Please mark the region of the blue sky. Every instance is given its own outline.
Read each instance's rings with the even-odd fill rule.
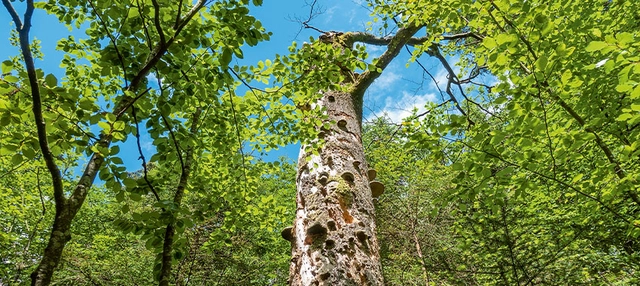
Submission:
[[[405,66],[410,56],[404,50],[401,55],[390,64],[383,74],[369,89],[365,95],[364,112],[365,121],[380,116],[386,116],[396,123],[401,123],[401,119],[410,115],[413,108],[423,109],[424,104],[429,101],[441,101],[440,96],[433,81],[423,79],[423,71],[416,65]],[[273,33],[271,41],[260,43],[257,47],[245,48],[243,64],[254,64],[261,60],[272,58],[277,54],[286,54],[292,41],[307,42],[310,36],[317,37],[319,33],[309,29],[300,31],[301,25],[294,20],[299,19],[307,19],[310,7],[302,0],[265,0],[261,7],[251,7],[251,14],[261,21],[264,27]],[[371,21],[370,12],[366,9],[364,0],[317,0],[322,12],[310,23],[321,30],[352,31],[365,31],[367,22]],[[53,73],[60,79],[63,75],[63,70],[58,67],[63,54],[55,50],[57,41],[70,33],[68,29],[59,23],[54,16],[37,9],[34,15],[31,37],[41,41],[45,61],[37,61],[36,66],[43,69],[45,73]],[[8,14],[4,7],[0,8],[0,62],[18,54],[19,50],[9,44],[9,30],[14,27]],[[127,169],[133,171],[140,167],[134,140],[128,140],[121,148]],[[436,61],[423,59],[422,62],[441,84],[446,82],[446,74]],[[284,155],[296,161],[299,146],[291,146],[268,155],[273,158]],[[143,131],[142,142],[147,159],[151,157],[153,151],[150,138]],[[381,54],[383,47],[367,47],[371,58]],[[24,13],[24,2],[13,2],[20,15]],[[74,31],[73,35],[78,38],[83,37],[83,31]]]

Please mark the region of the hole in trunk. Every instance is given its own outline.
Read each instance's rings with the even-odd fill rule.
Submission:
[[[335,231],[337,228],[336,229],[336,225],[335,221],[331,220],[327,222],[328,229],[331,231]]]
[[[329,239],[328,241],[327,239],[326,243],[325,241],[326,249],[331,249],[335,247],[335,241]]]

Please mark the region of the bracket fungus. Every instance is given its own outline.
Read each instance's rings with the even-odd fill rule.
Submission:
[[[355,180],[355,179],[354,175],[350,172],[346,171],[348,172],[344,172],[341,177],[346,181],[350,183],[354,182]]]
[[[371,181],[370,183],[370,187],[372,192],[372,196],[375,198],[376,198],[383,194],[385,186],[380,182],[378,181]]]
[[[282,238],[288,241],[292,241],[293,237],[293,233],[292,232],[293,228],[294,227],[290,226],[282,230],[281,233]]]
[[[377,175],[377,171],[374,169],[369,169],[367,173],[369,181],[373,181],[376,177]]]

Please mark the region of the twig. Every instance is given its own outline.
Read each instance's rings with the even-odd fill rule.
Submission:
[[[125,81],[125,85],[129,86],[128,85],[126,74],[126,65],[124,61],[124,58],[120,52],[117,44],[116,43],[116,39],[110,32],[106,23],[98,12],[93,3],[92,0],[88,0],[88,2],[93,10],[105,32],[109,38],[115,50],[117,56],[120,62],[123,73],[123,78]]]
[[[151,183],[148,178],[148,172],[147,163],[141,147],[140,138],[140,133],[139,124],[137,119],[135,106],[132,105],[131,108],[132,116],[134,120],[136,128],[136,141],[139,154],[140,155],[138,159],[142,160],[143,174],[143,178],[149,188],[154,195],[157,201],[161,201],[159,195],[156,191]]]
[[[258,99],[258,102],[263,102],[262,98],[259,97],[255,91],[256,89],[250,85],[242,78],[231,68],[227,69],[237,77],[242,83],[245,87],[249,88],[249,89],[256,99]],[[261,104],[260,105],[261,107],[265,113],[271,125],[274,129],[272,129],[276,132],[279,132],[278,131],[273,120],[269,114],[268,110]],[[288,124],[287,127],[289,127]]]
[[[239,151],[241,155],[242,159],[243,174],[244,176],[245,181],[245,185],[248,183],[246,173],[246,167],[245,158],[241,136],[237,118],[233,101],[233,91],[227,85],[229,96],[232,112],[238,142],[239,146]]]

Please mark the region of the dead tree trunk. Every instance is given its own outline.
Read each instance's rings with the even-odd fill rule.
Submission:
[[[297,178],[297,209],[295,222],[292,232],[292,260],[290,268],[290,285],[383,285],[383,280],[379,255],[379,247],[376,235],[373,199],[369,183],[368,170],[361,138],[360,110],[356,110],[353,97],[350,93],[327,92],[317,104],[326,108],[328,120],[336,123],[328,129],[317,130],[326,143],[314,156],[311,149],[303,147],[300,153]]]
[[[365,91],[398,54],[405,44],[417,43],[421,40],[411,38],[421,27],[408,25],[392,36],[382,38],[366,33],[355,32],[343,33],[329,32],[320,36],[320,41],[343,51],[351,49],[356,42],[387,46],[387,50],[376,61],[374,67],[360,74],[344,69],[342,63],[335,63],[354,81],[346,84],[350,87],[347,92],[325,92],[323,96],[316,104],[325,109],[328,116],[327,120],[332,123],[328,129],[318,128],[318,136],[326,142],[319,150],[311,150],[307,145],[302,147],[299,158],[297,180],[297,208],[294,226],[283,231],[282,236],[292,242],[292,256],[289,281],[290,285],[384,285],[377,238],[373,197],[380,195],[383,190],[382,184],[373,180],[376,172],[370,172],[365,158],[361,132],[363,97]]]

